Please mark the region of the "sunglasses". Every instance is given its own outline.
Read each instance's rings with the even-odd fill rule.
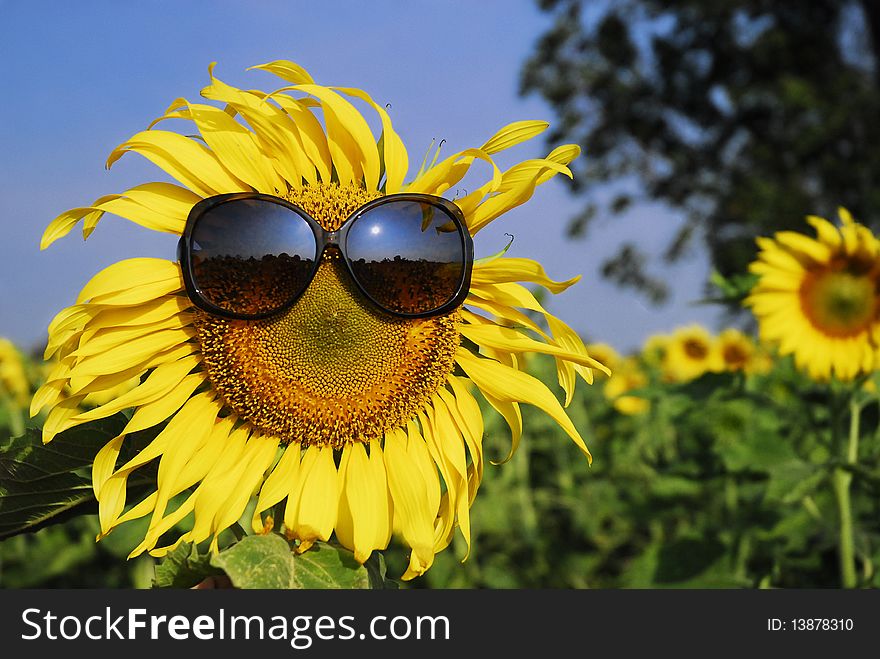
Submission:
[[[315,219],[293,203],[270,195],[258,193],[232,193],[210,197],[197,203],[191,210],[177,248],[186,290],[193,303],[207,312],[232,319],[261,319],[289,308],[307,289],[320,265],[325,249],[335,246],[359,291],[380,309],[397,317],[426,317],[450,312],[464,301],[469,289],[473,262],[473,243],[460,209],[451,201],[428,194],[396,194],[380,197],[359,207],[336,231],[325,231]]]

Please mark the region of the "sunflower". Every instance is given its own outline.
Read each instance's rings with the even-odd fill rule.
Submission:
[[[603,364],[613,373],[616,371],[616,365],[620,362],[621,358],[619,354],[611,345],[604,343],[588,343],[587,349],[590,356]]]
[[[30,391],[30,384],[24,361],[19,351],[11,341],[4,337],[0,337],[0,401],[12,406],[26,408]]]
[[[327,251],[307,291],[287,310],[259,320],[232,320],[197,309],[187,295],[179,262],[140,257],[113,264],[88,281],[74,305],[61,311],[50,324],[46,356],[59,359],[48,381],[33,397],[32,414],[49,407],[43,441],[76,425],[134,408],[124,431],[102,447],[93,464],[93,487],[99,503],[101,538],[123,522],[149,515],[149,530],[131,556],[147,551],[159,557],[183,541],[218,545],[218,535],[240,519],[253,495],[256,499],[251,524],[256,533],[282,527],[300,551],[334,536],[362,562],[396,535],[411,549],[405,580],[424,573],[458,530],[470,547],[469,511],[483,476],[483,423],[477,393],[502,415],[512,431],[511,454],[522,436],[521,403],[546,411],[590,460],[585,443],[550,389],[522,370],[522,355],[539,352],[553,357],[567,406],[578,376],[590,384],[594,368],[605,370],[570,327],[545,311],[523,281],[559,294],[580,278],[553,282],[536,261],[499,255],[476,261],[464,304],[439,316],[404,319],[377,311],[352,284],[347,270]],[[180,183],[147,183],[60,214],[44,232],[43,249],[69,232],[81,220],[86,238],[107,211],[156,231],[181,234],[192,206],[207,197],[230,192],[261,192],[295,203],[329,231],[374,197],[403,192],[442,195],[481,163],[489,172],[486,182],[456,201],[471,235],[531,197],[536,187],[559,173],[571,176],[567,165],[580,151],[569,144],[501,171],[491,157],[544,131],[546,122],[522,121],[505,126],[480,146],[440,159],[438,148],[407,181],[408,154],[383,105],[359,89],[317,85],[305,70],[290,61],[276,61],[255,67],[280,77],[286,85],[271,93],[240,90],[217,79],[209,66],[210,83],[200,95],[220,105],[178,99],[147,129],[118,146],[108,157],[108,167],[130,151],[148,159]],[[156,490],[139,502],[125,501],[128,476],[158,460]],[[151,443],[128,462],[116,464],[127,435],[155,426],[162,428]],[[79,408],[84,397],[111,389],[137,376],[141,384],[91,411]],[[153,127],[168,118],[191,121],[200,135],[193,137]],[[375,111],[381,128],[379,139],[351,100]],[[192,513],[182,536],[160,547],[160,538]],[[546,320],[546,330],[533,320],[534,313]]]
[[[10,436],[19,436],[25,432],[25,415],[31,391],[31,380],[29,376],[29,365],[14,344],[4,337],[0,337],[0,427],[7,425]]]
[[[766,375],[774,368],[774,352],[769,348],[761,344],[754,345],[754,351],[744,368],[744,372],[749,375]]]
[[[747,371],[756,356],[756,348],[751,338],[736,328],[726,328],[720,332],[716,338],[718,350],[724,370],[731,371]]]
[[[646,412],[650,406],[650,401],[639,396],[627,395],[631,391],[645,387],[649,381],[648,376],[642,368],[637,358],[630,356],[618,361],[609,380],[605,384],[604,391],[605,397],[610,401],[618,412],[627,415],[636,415]]]
[[[655,334],[648,337],[643,344],[641,351],[641,357],[645,364],[655,367],[660,367],[663,363],[670,340],[669,336],[665,334]]]
[[[721,360],[717,344],[707,329],[701,326],[694,324],[679,328],[672,333],[666,346],[663,357],[662,367],[664,379],[673,382],[685,382],[696,378],[707,372],[721,370]]]
[[[815,380],[824,381],[833,375],[845,382],[877,368],[877,350],[880,343],[880,265],[878,241],[867,228],[855,222],[849,212],[842,208],[838,210],[842,226],[836,227],[824,218],[809,215],[806,220],[818,234],[814,239],[800,233],[788,231],[776,233],[773,239],[758,238],[760,252],[749,270],[760,277],[745,302],[758,319],[760,340],[777,345],[780,355],[793,355],[796,365]]]

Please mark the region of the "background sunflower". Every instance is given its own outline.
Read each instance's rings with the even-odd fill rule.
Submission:
[[[779,232],[771,239],[759,238],[760,253],[749,269],[760,278],[746,301],[757,317],[762,340],[779,345],[780,354],[792,354],[797,365],[817,380],[826,380],[833,375],[845,381],[875,370],[880,334],[880,244],[870,230],[855,221],[847,210],[841,208],[839,212],[841,225],[837,227],[824,218],[809,216],[807,221],[817,234],[816,240],[795,232]]]

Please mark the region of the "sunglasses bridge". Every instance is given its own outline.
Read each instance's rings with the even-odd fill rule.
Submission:
[[[332,231],[323,233],[323,247],[334,246],[341,251],[341,247],[339,239],[340,230],[336,230]]]

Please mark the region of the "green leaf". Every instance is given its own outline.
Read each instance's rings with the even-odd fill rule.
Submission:
[[[719,442],[718,452],[727,469],[734,472],[748,470],[764,472],[771,472],[779,468],[788,468],[789,465],[801,462],[797,457],[790,445],[784,442],[778,435],[752,430],[752,434],[744,434],[737,440],[729,441],[723,444]]]
[[[326,544],[317,544],[301,555],[292,555],[294,559],[295,579],[299,588],[334,589],[363,589],[372,587],[367,569],[356,561],[353,554],[347,550]]]
[[[263,536],[247,536],[227,550],[213,556],[210,562],[212,566],[222,569],[230,578],[235,587],[249,589],[282,589],[295,588],[293,558],[289,544],[280,536],[273,533]]]
[[[28,428],[24,435],[6,440],[0,447],[0,538],[38,529],[50,523],[64,520],[74,515],[93,512],[95,501],[89,480],[77,471],[88,467],[101,447],[122,431],[126,417],[117,415],[108,419],[77,427],[60,434],[49,444],[42,444],[40,429]]]
[[[0,448],[0,484],[4,484],[8,481],[21,482],[30,482],[64,473],[68,473],[76,469],[90,466],[97,452],[111,439],[121,432],[127,420],[124,415],[118,414],[108,418],[78,426],[60,434],[49,444],[42,444],[40,429],[29,427],[23,436],[8,439]]]
[[[689,581],[697,578],[704,573],[722,556],[724,549],[723,545],[713,538],[701,537],[692,537],[675,540],[664,545],[659,549],[656,571],[654,575],[655,584],[670,584]]]
[[[387,568],[383,554],[379,552],[373,552],[369,559],[363,564],[368,573],[371,589],[399,589],[399,583],[387,577]]]
[[[739,303],[746,297],[747,297],[759,279],[757,275],[751,273],[741,274],[735,274],[725,278],[718,270],[713,270],[710,275],[709,280],[712,285],[718,290],[719,295],[704,301],[710,302],[729,303]]]
[[[78,515],[96,512],[96,503],[91,486],[89,470],[96,454],[105,444],[122,431],[127,421],[126,415],[118,414],[108,418],[81,425],[59,434],[48,444],[42,444],[41,430],[29,427],[23,436],[6,439],[0,446],[0,539],[26,532],[32,532],[50,524],[61,522]],[[121,459],[127,459],[152,436],[152,432],[131,437],[125,444]],[[129,493],[132,498],[151,480],[150,470],[140,470],[137,476],[129,480]]]
[[[212,557],[211,565],[222,569],[230,578],[235,587],[249,589],[343,589],[368,588],[372,585],[367,568],[357,563],[351,552],[319,542],[302,555],[295,554],[286,540],[277,534],[247,536],[230,548]]]
[[[767,495],[768,501],[780,501],[784,503],[793,503],[799,501],[817,489],[827,477],[829,471],[799,460],[792,460],[775,466],[770,472],[770,481],[767,488]]]
[[[211,554],[200,554],[197,546],[190,543],[183,543],[172,551],[168,553],[156,567],[153,586],[159,588],[190,588],[196,585],[208,577],[222,574],[222,569],[211,565]]]
[[[701,483],[695,479],[672,475],[659,475],[651,482],[650,491],[652,495],[661,499],[685,497],[694,497],[700,494],[703,488]]]

